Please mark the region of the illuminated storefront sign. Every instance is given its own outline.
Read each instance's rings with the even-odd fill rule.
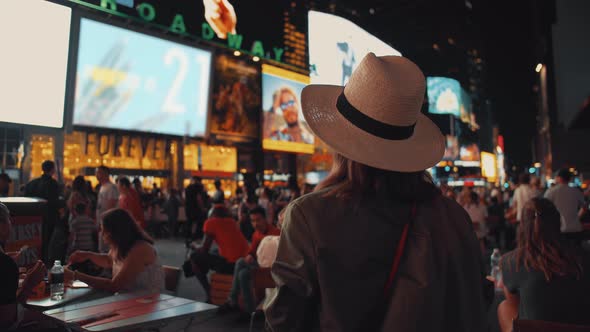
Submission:
[[[65,136],[64,153],[64,178],[69,179],[76,175],[82,174],[83,169],[103,165],[113,168],[139,170],[172,170],[173,159],[178,150],[178,142],[172,139],[124,134],[107,134],[91,132],[77,132]]]

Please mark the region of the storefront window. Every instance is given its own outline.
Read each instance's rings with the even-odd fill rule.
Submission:
[[[226,198],[231,197],[237,188],[236,174],[237,172],[237,149],[233,147],[217,146],[211,146],[201,143],[190,143],[184,145],[184,169],[192,176],[199,176],[203,179],[203,183],[210,196],[215,192],[214,180],[220,180]],[[184,182],[185,187],[189,184],[190,180],[187,178]]]
[[[32,135],[31,140],[31,174],[30,178],[36,178],[41,176],[42,174],[41,164],[46,160],[55,160],[54,139],[52,136],[46,135]]]

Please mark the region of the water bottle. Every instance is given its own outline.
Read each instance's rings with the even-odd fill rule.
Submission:
[[[60,300],[63,298],[64,290],[64,269],[61,264],[60,260],[56,260],[50,272],[50,295],[52,300]]]
[[[499,264],[500,264],[501,254],[499,249],[498,248],[494,248],[490,259],[491,265],[491,271],[490,275],[493,277],[496,282],[496,287],[500,281],[501,275]]]

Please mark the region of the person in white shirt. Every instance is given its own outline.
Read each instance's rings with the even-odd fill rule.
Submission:
[[[469,215],[472,221],[474,229],[479,240],[483,239],[487,233],[487,228],[486,223],[488,215],[487,208],[481,201],[479,196],[476,192],[471,192],[469,199],[470,199],[469,203],[468,203],[463,206]]]
[[[582,191],[576,188],[569,187],[569,183],[571,179],[571,173],[566,169],[562,169],[558,171],[556,178],[556,184],[545,193],[545,197],[554,204],[561,215],[561,232],[566,233],[579,232],[583,230],[579,217],[584,211],[584,197]]]
[[[102,225],[102,215],[107,211],[117,207],[118,203],[119,193],[116,185],[110,181],[110,169],[105,166],[99,166],[96,170],[96,177],[100,184],[100,189],[98,194],[96,214],[97,225]],[[104,253],[109,251],[108,246],[100,238],[99,245],[99,251]]]
[[[519,223],[522,220],[523,212],[526,204],[533,198],[537,195],[536,191],[530,186],[530,175],[525,173],[524,173],[519,176],[519,186],[515,189],[513,198],[512,203],[512,207],[516,212],[516,219]]]

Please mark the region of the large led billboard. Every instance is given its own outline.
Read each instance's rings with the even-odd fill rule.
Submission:
[[[263,119],[263,149],[270,150],[312,154],[314,151],[314,137],[303,116],[300,101],[302,89],[310,82],[307,76],[292,72],[276,67],[268,65],[262,65]]]
[[[453,79],[444,77],[427,77],[427,92],[429,104],[429,112],[436,114],[451,114],[459,118],[461,117],[461,109],[462,103],[461,99],[462,91],[459,82]]]
[[[2,94],[0,101],[0,121],[20,124],[35,125],[58,128],[63,127],[65,93],[71,17],[71,8],[45,1],[4,0],[1,4],[0,17],[0,38],[2,45],[0,67],[0,90]]]
[[[204,50],[88,19],[81,18],[78,50],[73,125],[87,126],[137,131],[180,136],[204,136],[206,132],[210,90],[210,76],[212,55],[210,51]]]
[[[401,55],[401,53],[350,21],[335,15],[314,11],[309,11],[308,18],[308,28],[310,75],[312,84],[346,85],[351,74],[367,53],[372,52],[378,56],[391,55]]]

